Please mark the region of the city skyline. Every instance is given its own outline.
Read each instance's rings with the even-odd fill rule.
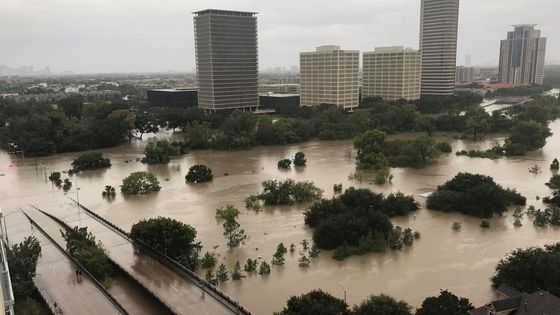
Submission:
[[[280,3],[263,3],[256,1],[235,2],[217,1],[206,2],[197,0],[186,2],[171,0],[164,7],[154,1],[84,1],[77,5],[64,0],[51,0],[46,2],[12,1],[0,3],[0,16],[5,22],[4,31],[0,36],[4,48],[0,53],[0,63],[13,67],[32,66],[38,69],[49,65],[52,72],[71,70],[81,73],[191,71],[195,68],[193,26],[190,13],[204,8],[213,8],[259,12],[259,63],[261,71],[268,68],[281,67],[289,68],[298,64],[299,52],[312,50],[316,46],[328,44],[339,45],[353,50],[368,51],[380,46],[402,46],[418,48],[420,1],[409,0],[341,3],[321,3],[321,10],[310,10],[317,4],[291,1]],[[466,55],[472,56],[472,65],[498,66],[500,40],[513,24],[537,23],[545,36],[552,39],[560,32],[560,26],[555,23],[555,8],[560,5],[550,0],[537,1],[551,10],[532,10],[533,3],[500,0],[490,3],[480,0],[461,2],[459,22],[458,65],[462,65]],[[551,40],[548,46],[547,63],[555,62],[554,57],[560,53],[560,45]],[[504,5],[516,9],[506,15],[500,14]],[[308,12],[314,12],[310,19]]]

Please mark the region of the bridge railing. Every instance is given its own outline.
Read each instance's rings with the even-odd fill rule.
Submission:
[[[200,276],[168,256],[149,245],[141,240],[132,238],[129,233],[126,232],[106,219],[102,217],[92,210],[83,205],[72,198],[68,197],[93,217],[102,223],[111,227],[132,243],[139,247],[155,259],[159,261],[175,272],[195,279],[197,285],[200,285],[201,289],[213,296],[231,311],[247,315],[252,315],[252,313],[238,302],[233,299]],[[229,303],[223,303],[222,299],[228,302]],[[190,280],[194,282],[193,279]]]
[[[166,308],[172,313],[177,315],[181,314],[171,306],[162,299],[154,292],[139,281],[131,274],[128,272],[117,263],[108,257],[109,260],[120,270],[132,279],[143,289],[149,294],[156,299]],[[38,208],[32,205],[32,207],[49,217],[68,230],[72,228],[65,222],[57,217]]]
[[[81,271],[85,273],[86,275],[102,293],[118,310],[122,314],[129,315],[128,311],[114,298],[98,280],[94,277],[71,255],[65,250],[38,224],[24,211],[20,209],[31,223],[47,238],[50,243],[51,243],[78,267]]]

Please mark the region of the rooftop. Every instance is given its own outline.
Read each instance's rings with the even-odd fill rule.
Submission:
[[[253,16],[257,14],[258,14],[258,12],[254,12],[234,11],[230,10],[212,9],[204,9],[206,10],[202,10],[193,12],[191,13],[198,16],[201,15],[206,15],[210,14],[215,15],[239,16]]]

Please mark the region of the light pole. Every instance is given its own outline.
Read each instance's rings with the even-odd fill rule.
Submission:
[[[344,301],[346,304],[346,291],[344,287],[343,287],[341,283],[338,283],[339,285],[342,289],[344,293]]]

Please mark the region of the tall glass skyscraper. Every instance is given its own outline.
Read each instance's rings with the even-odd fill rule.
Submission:
[[[458,17],[459,13],[459,0],[421,0],[421,7],[420,30],[420,48],[422,55],[421,95],[450,95],[454,94],[457,46]]]
[[[514,25],[514,31],[507,33],[507,39],[501,41],[500,49],[499,76],[500,82],[516,84],[535,84],[542,85],[544,78],[544,66],[546,46],[546,38],[540,36],[540,30],[535,30],[535,25],[528,24],[524,25]]]
[[[198,107],[210,110],[231,109],[256,109],[258,105],[258,61],[257,22],[256,13],[208,9],[194,13],[195,46],[198,84],[199,89],[198,96]]]

